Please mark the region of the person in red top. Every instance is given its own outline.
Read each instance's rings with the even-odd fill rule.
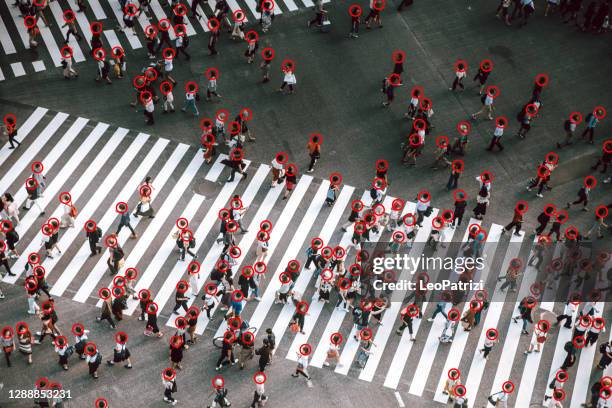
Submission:
[[[523,221],[523,212],[519,209],[521,208],[515,208],[514,213],[512,221],[507,225],[506,225],[502,231],[502,234],[509,232],[514,226],[515,230],[514,235],[519,236],[520,236],[520,232]],[[520,203],[517,207],[521,205]]]

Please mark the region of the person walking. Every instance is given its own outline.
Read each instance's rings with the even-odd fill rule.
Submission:
[[[152,179],[150,176],[146,176],[145,180],[139,187],[139,194],[140,198],[136,210],[133,214],[135,217],[144,216],[150,218],[155,218],[155,211],[151,205],[151,201],[154,188],[152,184]]]
[[[495,123],[495,127],[491,141],[486,151],[493,151],[494,147],[498,147],[499,151],[503,151],[504,147],[501,143],[501,139],[503,135],[505,127],[507,126],[507,121],[505,117],[498,117]]]
[[[18,132],[15,119],[11,116],[9,116],[5,119],[4,134],[8,137],[9,145],[10,143],[9,149],[15,149],[15,144],[17,144],[16,148],[17,147],[21,146],[21,142],[17,141],[16,139]]]
[[[351,18],[351,28],[349,34],[349,38],[359,38],[359,29],[361,22],[362,8],[358,5],[353,5],[349,7],[349,14]]]
[[[101,228],[99,228],[95,222],[91,220],[85,223],[86,236],[88,240],[90,251],[90,257],[96,256],[102,252],[102,248],[99,244],[103,234]]]
[[[586,127],[582,134],[582,139],[586,139],[588,136],[588,143],[593,144],[594,142],[594,132],[596,127],[599,122],[601,117],[605,116],[605,112],[602,107],[596,107],[594,111],[588,114],[585,119],[585,123]]]
[[[284,75],[283,82],[277,92],[283,92],[288,84],[289,94],[294,94],[294,87],[297,82],[292,63],[288,63],[283,70]]]
[[[218,84],[217,83],[217,73],[215,70],[211,70],[209,74],[209,76],[207,84],[207,94],[206,98],[207,102],[212,100],[212,96],[214,96],[219,99],[222,99],[222,96],[218,93],[217,88]]]
[[[11,362],[10,357],[15,348],[14,334],[11,326],[7,326],[2,329],[2,337],[0,341],[7,365],[7,367],[11,368]]]
[[[456,62],[455,67],[455,77],[452,83],[451,87],[449,87],[449,91],[455,91],[459,87],[462,92],[465,88],[462,81],[466,77],[467,71],[467,66],[465,62],[460,60]]]
[[[314,170],[314,167],[318,160],[320,159],[322,139],[320,135],[314,133],[311,137],[307,146],[308,153],[310,157],[310,163],[307,172],[311,174]]]
[[[557,142],[556,144],[557,148],[562,148],[565,146],[569,146],[573,144],[572,140],[573,140],[575,133],[577,125],[582,122],[582,115],[578,112],[573,112],[569,117],[569,118],[565,120],[563,125],[565,133],[565,140],[561,143]]]
[[[502,235],[510,231],[514,227],[515,230],[514,235],[517,236],[521,236],[520,232],[523,221],[523,215],[527,208],[527,204],[524,202],[519,202],[516,206],[513,216],[512,221],[502,229]]]
[[[185,95],[185,103],[181,110],[182,112],[186,112],[188,109],[192,112],[194,116],[199,116],[199,111],[196,104],[196,99],[197,87],[195,83],[192,82],[188,84]]]
[[[103,302],[102,304],[100,316],[96,317],[96,321],[100,321],[105,320],[109,322],[111,328],[115,330],[116,326],[112,316],[112,302],[110,297],[111,295],[109,288],[104,288],[100,290],[99,295]]]
[[[124,366],[127,370],[132,368],[131,358],[130,360],[131,354],[127,346],[128,335],[124,332],[120,332],[115,335],[116,344],[113,351],[113,360],[107,360],[107,365],[112,366],[119,363],[126,362]]]
[[[85,347],[85,354],[87,355],[86,360],[88,367],[89,375],[94,379],[98,379],[99,377],[98,373],[98,369],[102,361],[102,355],[98,350],[95,344],[89,341]]]
[[[127,203],[121,202],[117,204],[117,210],[120,215],[119,223],[115,235],[118,237],[123,227],[127,227],[131,232],[130,238],[135,240],[138,236],[131,224],[131,221],[129,209]]]
[[[173,393],[177,392],[176,373],[174,369],[168,367],[162,371],[162,383],[164,390],[163,398],[164,402],[168,403],[174,406],[179,402],[173,397]]]
[[[270,81],[271,63],[274,56],[273,50],[270,48],[265,48],[262,53],[263,61],[261,62],[259,67],[262,73],[262,83],[266,83]]]
[[[476,120],[476,118],[482,114],[486,113],[488,120],[494,120],[492,115],[494,110],[495,110],[494,101],[499,95],[499,91],[497,87],[493,86],[489,86],[486,91],[486,95],[481,96],[481,100],[483,107],[479,111],[472,114],[471,116],[472,120]]]
[[[588,207],[587,207],[589,200],[591,188],[586,185],[583,185],[579,190],[577,196],[578,196],[577,200],[576,200],[572,202],[567,202],[566,207],[566,209],[570,209],[572,205],[583,204],[582,211],[588,212]]]

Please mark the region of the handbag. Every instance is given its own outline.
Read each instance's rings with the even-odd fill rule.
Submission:
[[[291,332],[296,333],[298,333],[300,330],[300,328],[298,324],[296,323],[292,323],[290,326]]]
[[[494,400],[492,395],[490,396],[487,397],[487,398],[490,404],[493,404],[491,405],[495,406],[497,405],[497,401]]]
[[[124,266],[125,262],[125,260],[126,259],[122,258],[118,261],[117,265],[118,267],[118,269],[120,269]]]

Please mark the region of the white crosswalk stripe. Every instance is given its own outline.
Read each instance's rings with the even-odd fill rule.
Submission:
[[[307,343],[310,336],[315,326],[324,304],[317,298],[310,302],[308,313],[306,317],[303,330],[305,334],[297,333],[291,346],[290,347],[286,358],[296,360],[300,345]],[[329,241],[337,225],[341,219],[341,214],[353,194],[354,189],[350,188],[344,187],[341,194],[327,218],[326,222],[320,232],[317,236],[322,239],[325,245],[329,245]],[[283,308],[273,328],[274,333],[278,342],[280,342],[295,311],[295,307],[287,303]],[[329,187],[329,181],[321,184],[320,188],[308,211],[313,214],[309,216],[309,219],[316,218],[324,204],[327,191]],[[295,286],[295,290],[300,293],[304,293],[314,273],[315,268],[306,269],[305,266]],[[295,253],[286,255],[288,257],[297,255],[296,247],[301,247],[306,236],[297,237],[293,239],[302,239],[302,242],[292,242],[291,247]],[[346,248],[349,243],[352,232],[347,231],[338,245]],[[303,229],[305,234],[308,232],[305,225]],[[365,192],[362,200],[368,195]]]
[[[147,155],[141,162],[137,169],[113,202],[117,202],[130,195],[136,187],[146,175],[153,165],[158,159],[170,141],[166,139],[159,139],[151,149]],[[51,293],[60,297],[74,278],[79,270],[86,261],[90,251],[88,243],[84,243],[53,287]],[[117,214],[113,205],[97,223],[100,228],[104,231],[109,231],[112,223]],[[74,300],[78,300],[76,296]]]
[[[1,25],[0,23],[0,43],[2,46],[4,53],[8,55],[13,54],[17,52],[6,26],[3,19],[2,20],[0,16]]]
[[[401,337],[399,345],[385,379],[384,386],[395,389],[398,387],[400,380],[414,343],[410,338],[408,331],[404,330]],[[414,336],[417,335],[421,325],[422,319],[416,319],[413,323],[413,328]],[[429,302],[424,302],[422,312],[424,317],[429,303]],[[478,224],[481,222],[471,218],[469,225]],[[466,242],[468,238],[468,234],[469,230],[466,230],[462,242]],[[435,333],[441,334],[442,326],[435,327]],[[432,327],[431,331],[433,332],[434,328]]]
[[[153,178],[154,192],[151,205],[158,211],[154,219],[129,218],[139,237],[129,241],[131,231],[121,231],[117,241],[126,250],[125,267],[139,268],[135,289],[150,289],[165,324],[173,329],[177,315],[172,313],[176,283],[185,278],[192,286],[188,306],[201,306],[200,294],[224,247],[215,243],[220,222],[217,211],[227,206],[236,193],[248,209],[243,219],[248,232],[236,236],[241,253],[232,269],[235,279],[253,255],[260,223],[268,218],[273,221],[266,264],[275,266],[268,270],[259,290],[260,302],[246,300],[241,317],[261,333],[264,327],[271,327],[282,356],[293,361],[300,346],[307,343],[314,347],[310,365],[321,368],[326,358],[332,332],[341,332],[345,338],[335,373],[368,382],[381,382],[386,387],[443,403],[449,398],[442,393],[449,368],[461,368],[470,408],[486,400],[486,395],[500,391],[503,382],[509,380],[517,386],[510,403],[525,408],[551,391],[537,387],[545,378],[549,384],[565,357],[564,344],[571,339],[571,330],[559,327],[556,341],[543,345],[541,353],[522,354],[533,335],[521,336],[521,325],[507,319],[538,278],[536,267],[527,265],[520,279],[519,293],[501,292],[501,282],[496,283],[487,309],[483,311],[482,330],[465,331],[459,326],[449,347],[441,345],[438,338],[444,326],[444,316],[439,316],[430,324],[416,317],[412,325],[417,343],[411,342],[407,332],[394,336],[404,299],[394,299],[382,315],[382,325],[372,324],[374,348],[361,371],[352,369],[361,343],[352,337],[358,333],[350,315],[335,307],[335,294],[330,305],[319,301],[313,277],[315,269],[303,267],[293,289],[310,304],[302,334],[287,330],[296,308],[292,302],[277,308],[274,302],[280,276],[290,260],[306,261],[305,250],[317,235],[329,247],[342,246],[353,256],[355,251],[350,244],[352,231],[341,233],[337,225],[349,213],[351,200],[358,197],[368,206],[372,201],[369,192],[344,184],[331,208],[324,204],[330,182],[302,174],[288,200],[280,200],[285,188],[280,185],[269,189],[270,165],[247,162],[248,178],[225,182],[227,156],[221,153],[211,166],[205,166],[201,151],[192,147],[86,119],[38,108],[18,120],[18,137],[26,144],[19,150],[0,149],[0,192],[14,190],[15,205],[21,206],[27,197],[23,184],[33,161],[41,161],[48,179],[44,194],[38,202],[47,213],[41,218],[36,210],[25,211],[17,228],[22,240],[17,244],[21,255],[12,266],[16,277],[5,276],[3,282],[22,284],[24,267],[29,253],[40,251],[41,224],[50,216],[60,217],[65,207],[57,201],[59,192],[68,191],[79,211],[73,227],[61,231],[58,244],[63,253],[42,261],[53,297],[70,296],[75,302],[95,304],[100,287],[113,287],[106,276],[108,252],[97,258],[92,257],[82,225],[92,218],[107,235],[115,232],[118,216],[114,206],[121,200],[137,205],[139,184],[150,174]],[[483,252],[486,266],[473,277],[487,282],[504,273],[510,261],[522,253],[534,255],[533,242],[521,235],[502,240],[502,225],[490,224]],[[578,362],[569,371],[566,405],[577,408],[586,401],[592,381],[612,370],[596,370],[599,345],[606,341],[608,333],[597,344],[577,351]],[[447,258],[452,244],[468,241],[468,228],[444,229],[436,252],[425,249],[434,218],[443,211],[435,208],[419,230],[409,254],[413,258],[427,252],[437,257]],[[188,262],[175,258],[175,239],[171,237],[177,217],[187,217],[197,242],[193,253],[203,256],[199,278],[189,279],[186,269]],[[212,322],[201,312],[195,329],[206,341],[224,334],[227,326],[216,304]],[[564,306],[553,297],[560,286],[559,280],[545,292],[537,313],[554,313]],[[498,328],[503,341],[486,361],[480,353],[488,328]],[[219,186],[211,196],[200,195],[193,185],[200,179]],[[370,239],[384,248],[391,237],[385,228]],[[430,317],[435,303],[428,299],[421,307],[425,318]],[[604,301],[596,304],[596,316],[610,316]],[[133,315],[140,303],[130,298],[125,316]],[[442,269],[427,270],[431,281],[437,282]],[[406,202],[403,214],[415,211],[415,202]],[[386,196],[383,203],[388,212],[395,197]],[[411,280],[410,270],[403,270],[398,280]],[[470,304],[463,303],[456,306],[465,313]],[[443,362],[442,370],[430,363],[435,360]],[[450,281],[458,280],[457,273],[451,272]],[[408,361],[414,362],[414,368],[407,371]],[[468,225],[481,223],[471,218]],[[494,382],[483,381],[488,375]]]
[[[71,10],[75,12],[75,20],[79,33],[84,39],[79,42],[73,36],[67,44],[74,50],[74,61],[78,63],[93,59],[90,53],[92,33],[90,27],[95,20],[103,24],[105,37],[111,47],[121,46],[128,55],[130,50],[142,49],[144,40],[142,32],[149,24],[155,25],[162,19],[172,20],[174,15],[172,10],[162,7],[160,0],[152,0],[150,4],[151,14],[150,21],[143,12],[137,15],[136,22],[139,28],[136,36],[130,28],[118,35],[114,31],[123,27],[123,11],[119,2],[106,0],[90,0],[85,12],[78,12],[78,5],[74,1],[60,0],[48,3],[51,16],[46,12],[47,17],[55,22],[47,28],[42,21],[37,21],[40,32],[38,48],[46,48],[51,60],[42,65],[36,65],[34,70],[25,72],[25,74],[42,71],[51,66],[60,67],[62,59],[59,51],[63,47],[67,29],[64,25],[64,10]],[[0,24],[0,43],[5,54],[20,54],[23,48],[29,49],[29,36],[18,8],[12,5],[11,0],[6,0],[4,5],[8,9],[13,21],[12,25]],[[198,24],[192,23],[191,14],[191,2],[182,3],[187,7],[187,15],[184,19],[188,37],[209,32],[207,16],[212,15],[216,1],[198,3],[197,11],[201,18],[197,19]],[[258,26],[250,26],[260,18],[256,0],[227,0],[230,8],[227,18],[233,24],[231,13],[239,9],[245,11],[246,30],[258,30]],[[307,0],[297,3],[293,0],[275,0],[274,14],[281,15],[285,9],[292,13],[300,8],[314,7],[313,1]],[[14,33],[18,34],[23,45],[16,45],[14,41]],[[110,21],[104,11],[103,5],[112,10]],[[174,30],[170,29],[169,36],[173,42],[175,38]],[[20,73],[16,75],[11,73],[13,77],[25,75]]]
[[[105,256],[103,256],[96,264],[90,273],[88,278],[78,290],[73,299],[77,301],[85,302],[102,277],[107,268]],[[182,144],[177,146],[172,155],[153,182],[157,189],[161,189],[169,179],[182,158],[187,153],[188,147]],[[118,236],[118,245],[123,246],[127,240],[130,234],[129,230],[123,229]],[[142,180],[142,177],[139,181],[131,180],[136,182],[127,194],[127,196],[119,197],[115,202],[125,200],[137,187]],[[130,222],[133,227],[137,226],[141,219],[130,215]],[[154,205],[154,196],[152,196],[152,205]]]
[[[442,393],[447,377],[447,373],[449,369],[458,367],[461,357],[463,353],[470,333],[466,331],[457,324],[456,329],[447,359],[444,366],[438,385],[435,400],[439,402],[444,402],[448,398]],[[481,279],[485,281],[492,264],[494,255],[498,244],[501,233],[501,228],[497,228],[488,234],[483,253],[483,257],[487,262],[484,269],[481,272]],[[470,306],[469,302],[466,302],[462,311],[460,312],[462,316],[469,310]],[[515,245],[516,250],[518,254],[519,247]],[[517,238],[522,239],[522,237],[517,237],[513,236],[513,240]],[[418,391],[422,392],[422,387]],[[510,256],[509,252],[506,256]],[[421,395],[415,392],[414,394]],[[470,299],[469,295],[467,298]],[[431,333],[429,337],[431,338]]]

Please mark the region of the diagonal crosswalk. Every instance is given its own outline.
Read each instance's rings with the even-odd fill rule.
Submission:
[[[486,396],[499,391],[503,382],[511,380],[517,388],[509,403],[513,406],[528,406],[541,402],[547,391],[539,384],[550,382],[565,358],[564,344],[572,338],[571,330],[559,326],[540,353],[522,354],[534,336],[521,336],[521,326],[510,319],[522,298],[530,293],[538,278],[538,270],[527,264],[517,293],[501,291],[501,282],[496,281],[513,258],[534,254],[533,241],[523,234],[504,237],[501,224],[488,224],[483,251],[485,266],[474,278],[495,283],[479,329],[467,332],[458,326],[450,346],[438,342],[446,320],[440,313],[432,322],[415,317],[412,328],[417,342],[412,342],[407,332],[395,336],[403,304],[393,298],[382,314],[381,325],[371,324],[374,348],[361,369],[354,364],[360,346],[351,317],[344,309],[334,308],[336,297],[333,293],[330,305],[318,300],[313,269],[303,267],[293,289],[310,305],[301,334],[287,329],[295,311],[295,304],[276,305],[274,299],[281,284],[279,277],[291,259],[303,264],[312,238],[319,237],[332,248],[339,245],[347,250],[346,259],[354,259],[356,250],[351,245],[352,230],[343,232],[338,225],[349,216],[352,200],[360,199],[366,206],[371,205],[370,191],[343,184],[331,209],[325,202],[330,182],[301,174],[290,196],[283,200],[284,186],[270,187],[271,166],[246,161],[248,177],[225,181],[229,171],[222,162],[229,157],[221,153],[211,165],[205,165],[201,151],[191,146],[37,107],[28,115],[18,119],[21,149],[0,148],[0,192],[11,192],[19,208],[27,198],[23,183],[31,174],[31,163],[42,161],[47,179],[44,193],[37,203],[47,212],[41,217],[38,210],[22,211],[17,229],[22,240],[18,243],[19,257],[11,267],[17,276],[4,276],[3,282],[22,285],[28,254],[39,252],[53,296],[99,306],[98,289],[113,286],[114,276],[108,275],[108,250],[92,257],[83,227],[88,220],[94,220],[107,236],[116,231],[119,217],[115,205],[125,201],[133,212],[139,199],[138,187],[147,176],[152,176],[154,219],[130,216],[130,222],[139,237],[130,240],[131,231],[124,229],[117,236],[126,256],[120,275],[130,266],[139,270],[134,289],[149,289],[167,326],[173,328],[177,314],[172,314],[174,289],[181,278],[190,281],[188,306],[200,307],[202,291],[224,247],[217,244],[220,208],[226,208],[237,193],[247,209],[243,219],[247,231],[235,237],[241,251],[232,270],[235,282],[244,266],[254,264],[259,226],[265,220],[272,222],[265,276],[260,285],[260,300],[245,301],[241,317],[260,333],[269,326],[277,339],[277,350],[286,358],[294,361],[302,344],[312,345],[311,366],[322,368],[326,358],[332,332],[343,336],[336,373],[442,403],[449,399],[443,392],[449,368],[459,368],[470,407],[486,404]],[[596,345],[580,350],[566,387],[568,407],[578,407],[587,399],[593,380],[604,373],[596,369],[599,345],[610,337],[606,332]],[[423,222],[408,253],[414,258],[429,252],[439,257],[454,256],[453,244],[464,245],[469,239],[468,227],[444,228],[436,251],[426,248],[433,220],[445,210],[435,208]],[[58,245],[62,252],[50,259],[41,248],[41,225],[50,217],[60,218],[65,211],[57,196],[68,191],[78,211],[74,227],[60,231]],[[199,277],[188,278],[187,262],[176,258],[175,223],[180,216],[186,218],[197,242],[193,252],[202,257]],[[200,313],[195,331],[208,339],[223,335],[227,327],[216,304],[213,321]],[[547,290],[536,314],[560,312],[564,305],[550,300],[562,282],[557,281]],[[486,338],[486,328],[497,328],[501,341],[486,361],[480,352]],[[391,234],[385,228],[370,237],[371,244],[390,242]],[[606,302],[597,302],[595,316],[610,317]],[[425,318],[431,316],[434,304],[429,299],[421,305]],[[198,193],[201,182],[216,186],[209,195]],[[139,303],[129,298],[126,316],[133,315]],[[443,271],[436,269],[427,271],[431,281],[437,282]],[[407,201],[402,214],[414,213],[416,203]],[[386,196],[382,203],[387,213],[395,197]],[[464,302],[456,306],[463,314],[469,305]],[[405,269],[399,279],[412,279]],[[459,275],[450,271],[449,280],[456,281]],[[480,221],[471,219],[467,225],[481,225]],[[551,256],[557,259],[560,247]]]
[[[113,46],[121,46],[128,55],[131,50],[141,49],[145,40],[144,29],[151,24],[156,25],[162,20],[172,21],[175,12],[166,4],[158,0],[151,0],[150,5],[151,14],[150,19],[143,13],[138,14],[135,20],[138,27],[135,34],[131,29],[120,30],[124,27],[122,5],[115,0],[89,0],[85,11],[79,12],[76,2],[68,0],[58,0],[50,1],[44,15],[51,24],[48,28],[40,18],[36,26],[40,30],[37,49],[41,51],[42,60],[31,62],[21,61],[22,57],[30,47],[29,34],[19,9],[12,0],[4,0],[0,5],[0,41],[1,51],[6,55],[11,57],[11,62],[6,65],[0,64],[0,81],[45,70],[49,67],[60,67],[62,59],[60,54],[68,28],[64,26],[64,12],[71,9],[74,13],[76,25],[84,40],[78,41],[72,36],[67,44],[73,49],[74,60],[78,63],[93,59],[90,53],[92,33],[90,27],[93,22],[102,22],[105,41],[104,47],[108,53]],[[188,13],[184,19],[188,37],[209,32],[208,19],[214,15],[215,0],[200,2],[197,6],[197,13],[202,17],[198,19],[188,18],[191,14],[191,1],[182,2]],[[258,30],[256,23],[260,18],[256,0],[227,0],[231,11],[242,10],[245,14],[246,29]],[[312,0],[274,0],[274,11],[276,15],[314,6]],[[172,41],[177,37],[171,28],[168,35]],[[231,12],[228,16],[231,22]]]

